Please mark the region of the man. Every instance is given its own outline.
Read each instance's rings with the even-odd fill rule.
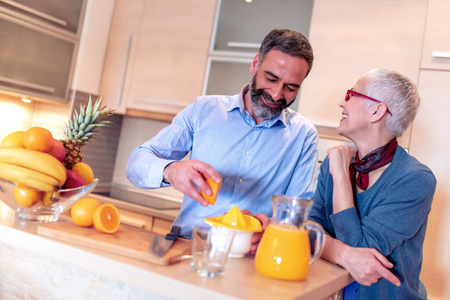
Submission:
[[[396,138],[401,136],[415,118],[420,101],[416,87],[409,79],[394,71],[375,69],[363,75],[347,93],[345,99],[338,104],[343,109],[341,121],[336,132],[354,142],[357,150],[353,163],[353,149],[348,146],[338,146],[328,150],[328,156],[322,164],[310,219],[320,223],[328,234],[326,240],[322,257],[347,269],[356,281],[362,285],[357,289],[357,299],[426,299],[426,291],[419,279],[422,263],[422,250],[428,218],[436,185],[436,180],[431,170],[407,153],[397,142]]]
[[[133,151],[130,155],[126,170],[128,178],[135,186],[143,188],[158,188],[170,185],[185,194],[180,213],[173,224],[181,226],[181,236],[189,238],[194,225],[203,223],[206,216],[221,216],[235,205],[246,213],[255,216],[266,226],[272,213],[271,195],[280,193],[305,197],[311,197],[313,193],[311,183],[317,157],[317,131],[311,123],[288,107],[294,102],[303,81],[311,69],[313,60],[312,48],[304,36],[292,30],[273,30],[265,38],[259,51],[255,56],[250,66],[251,82],[243,88],[239,94],[232,96],[208,96],[198,97],[197,101],[186,108],[175,117],[171,125],[162,130],[158,135]],[[217,182],[222,181],[222,187],[214,205],[208,206],[199,189],[210,195],[212,191],[205,181],[205,176]],[[260,234],[254,236],[252,252],[256,252],[256,244],[260,238]],[[190,160],[179,161],[191,150]]]

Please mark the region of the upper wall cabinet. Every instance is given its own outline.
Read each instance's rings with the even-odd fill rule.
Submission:
[[[450,10],[450,1],[444,0],[429,0],[427,20],[424,41],[421,69],[450,70],[450,20],[449,16]]]
[[[56,0],[34,1],[23,1],[0,0],[0,35],[2,39],[0,46],[0,90],[24,97],[43,100],[54,100],[62,102],[67,101],[79,40],[79,26],[84,14],[85,0],[66,1]]]
[[[343,100],[346,90],[354,85],[358,78],[365,72],[373,68],[385,68],[395,70],[407,76],[414,82],[418,82],[427,7],[428,0],[396,0],[363,1],[353,0],[342,1],[326,0],[317,0],[314,5],[309,38],[313,48],[315,57],[314,64],[311,72],[302,85],[298,111],[306,117],[320,125],[331,126],[337,126],[340,120],[342,110],[338,107],[338,103]],[[410,130],[408,130],[400,140],[401,145],[408,147],[409,143]]]
[[[168,0],[162,1],[154,0],[132,1],[117,0],[113,19],[100,91],[105,97],[105,101],[112,101],[112,107],[119,108],[119,112],[130,110],[148,111],[161,113],[176,114],[190,103],[194,102],[197,96],[201,95],[216,6],[216,1],[208,0]],[[111,94],[107,87],[117,86]],[[124,23],[124,27],[117,24]]]
[[[286,0],[282,1],[264,0],[257,0],[248,2],[243,0],[222,0],[218,2],[219,7],[216,17],[213,37],[211,42],[206,79],[203,94],[224,94],[229,95],[238,93],[243,86],[249,82],[251,76],[249,70],[251,61],[257,52],[265,36],[273,29],[293,29],[308,37],[313,4],[313,0]]]
[[[84,0],[72,0],[68,1],[54,0],[41,0],[37,1],[25,0],[0,0],[0,11],[6,12],[18,18],[32,23],[41,26],[60,32],[62,34],[69,34],[77,35],[80,31],[81,18],[84,7]]]
[[[126,109],[126,99],[124,99],[124,91],[125,83],[130,81],[126,76],[128,70],[131,65],[131,54],[132,46],[137,45],[140,22],[142,17],[145,0],[115,0],[114,9],[109,37],[108,41],[100,86],[100,93],[103,97],[103,103],[109,107],[115,109],[115,113],[125,113]]]

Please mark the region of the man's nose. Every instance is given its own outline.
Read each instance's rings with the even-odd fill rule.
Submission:
[[[272,95],[271,95],[273,100],[276,101],[280,101],[278,100],[284,99],[283,91],[284,87],[282,84],[277,84],[272,90]]]

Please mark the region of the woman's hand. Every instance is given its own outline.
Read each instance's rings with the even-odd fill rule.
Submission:
[[[345,178],[349,178],[349,167],[352,160],[353,155],[354,151],[352,147],[345,145],[341,145],[334,147],[327,150],[329,161],[329,171],[333,178],[336,176],[344,176]]]
[[[376,250],[371,248],[359,248],[351,247],[348,253],[344,268],[352,275],[353,279],[363,285],[368,286],[377,282],[380,278],[384,278],[395,285],[400,286],[400,281],[389,269],[393,267],[393,264],[386,259],[383,255]]]
[[[265,230],[269,224],[270,222],[270,218],[265,214],[254,214],[247,209],[245,209],[241,211],[243,214],[248,215],[254,217],[259,220],[262,226],[263,231],[259,232],[253,233],[251,240],[252,246],[251,244],[250,253],[255,256],[260,241]]]

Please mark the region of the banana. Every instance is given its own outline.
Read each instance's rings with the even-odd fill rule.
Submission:
[[[15,184],[21,184],[42,191],[48,192],[58,190],[61,186],[59,182],[54,178],[50,176],[40,172],[36,171],[20,166],[12,164],[0,162],[0,178],[14,183]]]
[[[0,163],[7,163],[15,165],[24,167],[38,172],[43,173],[56,179],[59,183],[62,186],[66,180],[66,170],[63,164],[50,154],[33,150],[22,148],[0,148]]]

